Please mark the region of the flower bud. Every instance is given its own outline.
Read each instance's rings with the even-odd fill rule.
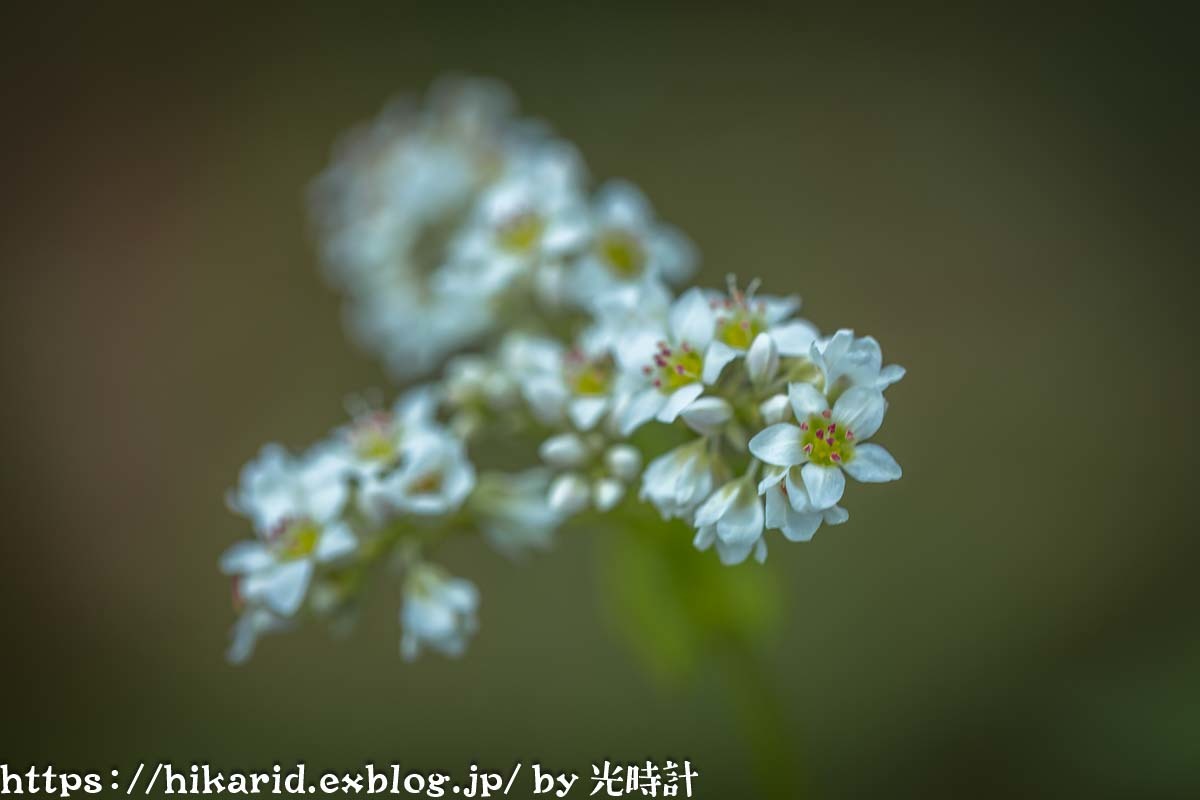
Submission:
[[[728,402],[721,398],[713,397],[700,397],[681,413],[681,418],[694,430],[703,434],[711,433],[721,428],[732,416],[732,409]]]
[[[564,514],[574,514],[586,508],[589,502],[589,488],[585,480],[576,473],[566,473],[555,479],[550,486],[548,496],[548,503],[554,511]]]
[[[604,456],[605,465],[610,474],[623,481],[631,481],[637,477],[641,468],[641,452],[629,444],[618,444],[608,449]]]
[[[783,394],[778,394],[769,398],[760,405],[759,409],[765,424],[769,425],[786,421],[790,413],[790,404],[787,396]]]
[[[549,465],[560,468],[568,468],[580,466],[586,461],[589,455],[588,447],[580,437],[572,433],[564,433],[546,439],[539,447],[539,455]]]
[[[604,512],[611,510],[623,497],[625,490],[624,484],[620,481],[613,478],[603,478],[595,482],[593,486],[592,501],[598,510]]]
[[[771,336],[765,332],[759,334],[753,341],[746,357],[746,367],[751,380],[756,384],[762,384],[772,379],[778,371],[779,363],[779,356],[777,347]]]

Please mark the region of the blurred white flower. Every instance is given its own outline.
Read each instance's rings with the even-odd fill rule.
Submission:
[[[789,384],[789,399],[798,424],[780,423],[768,427],[754,436],[749,443],[750,452],[764,463],[781,467],[799,466],[803,487],[813,509],[828,509],[841,499],[845,485],[843,470],[857,480],[864,482],[881,482],[899,479],[901,468],[883,447],[866,442],[881,426],[887,404],[878,390],[861,387],[851,388],[841,395],[831,409],[825,395],[808,383]]]
[[[299,458],[292,458],[279,445],[269,445],[243,470],[240,486],[230,497],[230,508],[251,518],[259,538],[234,544],[221,556],[221,571],[237,577],[238,594],[249,604],[262,604],[279,615],[290,616],[300,608],[317,564],[330,562],[350,554],[358,544],[348,524],[339,519],[349,493],[342,460],[322,446]]]
[[[377,520],[404,513],[426,516],[444,515],[457,510],[463,503],[475,485],[475,470],[468,458],[462,442],[446,431],[424,432],[407,444],[405,457],[395,470],[362,487],[361,499],[364,510]]]
[[[714,481],[707,440],[697,439],[674,449],[657,458],[648,465],[643,474],[639,497],[652,503],[664,518],[687,518],[704,499],[711,493]]]
[[[452,657],[458,657],[464,652],[468,638],[476,632],[478,626],[476,614],[479,600],[478,592],[474,584],[465,579],[452,577],[439,567],[425,563],[417,563],[410,568],[404,584],[403,600],[400,617],[402,627],[401,652],[405,660],[414,660],[424,646]]]
[[[626,181],[610,181],[597,190],[590,209],[591,235],[589,246],[577,262],[571,281],[574,295],[581,306],[591,307],[596,298],[620,286],[640,286],[659,281],[677,285],[693,273],[697,259],[695,248],[687,238],[675,228],[656,221],[649,203],[636,187]]]
[[[477,487],[469,498],[468,509],[478,520],[483,535],[494,548],[511,557],[515,557],[530,549],[546,549],[551,544],[554,532],[563,520],[563,514],[553,508],[547,498],[551,473],[542,469],[531,469],[515,474],[488,472],[481,476]]]

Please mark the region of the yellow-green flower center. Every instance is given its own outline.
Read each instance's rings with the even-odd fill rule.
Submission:
[[[601,232],[597,237],[595,247],[600,258],[619,276],[625,278],[634,278],[639,276],[644,269],[646,260],[645,251],[639,239],[627,231],[613,228]]]
[[[513,253],[522,254],[528,253],[534,249],[540,241],[545,228],[545,221],[539,214],[532,212],[523,212],[514,216],[499,226],[496,232],[496,239],[499,246],[503,249]]]
[[[306,557],[314,551],[321,532],[320,527],[314,522],[305,518],[286,519],[277,526],[271,537],[273,547],[278,557],[282,560],[289,561]]]
[[[576,394],[587,396],[605,395],[609,390],[614,372],[613,358],[607,354],[600,358],[590,359],[577,350],[573,350],[567,355],[565,367],[565,376],[568,387]]]
[[[802,447],[810,462],[822,466],[844,465],[854,458],[854,433],[845,426],[832,421],[830,411],[826,410],[821,414],[811,415],[807,420],[800,423]]]
[[[703,356],[685,342],[674,350],[664,342],[660,342],[658,351],[654,357],[654,367],[648,366],[643,369],[647,375],[654,375],[653,385],[665,392],[670,393],[683,386],[697,382],[701,379],[703,364]]]
[[[712,303],[717,319],[715,335],[717,339],[734,348],[741,350],[748,349],[755,338],[767,328],[764,314],[765,309],[761,303],[755,305],[752,299],[741,292],[736,290],[729,298]]]
[[[361,460],[368,461],[389,462],[397,456],[397,435],[392,414],[381,411],[369,415],[355,422],[350,433],[351,443],[355,453]]]

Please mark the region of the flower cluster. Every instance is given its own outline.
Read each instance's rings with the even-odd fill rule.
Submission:
[[[243,661],[263,633],[290,628],[302,617],[351,622],[366,581],[377,568],[398,573],[403,590],[401,651],[409,659],[425,648],[457,656],[477,628],[478,589],[430,560],[450,536],[480,534],[494,549],[513,558],[548,546],[564,521],[581,514],[612,515],[639,500],[692,526],[696,549],[714,548],[722,564],[765,559],[771,530],[791,541],[809,541],[822,524],[841,524],[846,476],[865,483],[896,480],[902,471],[887,450],[872,441],[886,415],[885,389],[904,375],[902,367],[884,366],[878,342],[845,329],[825,337],[799,315],[799,298],[762,294],[756,281],[742,288],[731,276],[724,291],[691,288],[673,293],[696,269],[696,249],[679,231],[658,219],[644,196],[628,182],[612,181],[590,190],[580,157],[544,125],[515,116],[514,101],[502,85],[458,78],[435,85],[424,104],[398,103],[345,142],[312,193],[328,276],[346,296],[349,329],[401,379],[441,372],[436,380],[406,391],[390,408],[359,400],[346,423],[299,455],[270,444],[244,470],[228,505],[251,521],[256,538],[230,547],[221,560],[241,612],[228,656]]]

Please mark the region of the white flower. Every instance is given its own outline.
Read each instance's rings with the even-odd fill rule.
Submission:
[[[678,447],[657,458],[649,464],[643,474],[639,497],[652,503],[664,518],[686,518],[711,493],[714,482],[707,441],[702,438]]]
[[[408,445],[404,458],[395,470],[362,487],[362,504],[365,511],[377,520],[400,512],[425,516],[444,515],[457,510],[475,486],[475,472],[461,441],[444,431],[425,433],[414,438]]]
[[[640,451],[631,445],[625,444],[618,444],[609,448],[604,454],[604,464],[609,473],[618,479],[627,482],[631,481],[637,477],[641,469],[642,460]]]
[[[881,348],[873,337],[855,337],[852,330],[842,329],[827,339],[813,342],[810,348],[810,357],[820,370],[825,380],[824,391],[827,396],[834,399],[851,386],[860,386],[881,391],[902,378],[906,371],[899,365],[882,366]]]
[[[477,629],[478,592],[474,584],[465,579],[451,577],[443,569],[421,562],[411,568],[404,583],[404,596],[400,616],[402,627],[401,651],[404,658],[411,661],[419,655],[422,645],[452,657],[458,657],[464,652],[467,640]]]
[[[579,431],[589,431],[597,427],[618,402],[618,386],[615,366],[611,354],[602,349],[580,344],[568,350],[556,342],[520,335],[506,338],[502,346],[502,359],[520,385],[521,391],[535,417],[542,423],[555,426],[568,423]]]
[[[764,520],[763,502],[751,477],[746,476],[728,482],[717,490],[696,510],[693,523],[697,530],[693,545],[703,551],[715,543],[721,563],[729,565],[743,562],[752,550],[760,562],[766,558],[766,546],[762,539]]]
[[[610,181],[597,190],[591,209],[592,236],[589,249],[581,256],[575,268],[573,280],[575,297],[581,306],[591,307],[596,298],[617,287],[661,281],[677,285],[693,273],[697,259],[695,249],[685,236],[672,227],[655,221],[652,209],[643,194],[633,185],[624,181]]]
[[[573,149],[566,145],[546,146],[540,158],[522,165],[486,191],[481,197],[470,219],[451,244],[447,264],[435,277],[437,287],[465,296],[476,295],[483,304],[494,299],[515,280],[524,277],[532,278],[541,266],[560,263],[568,254],[582,246],[587,237],[587,222],[579,189],[582,172],[581,162]]]
[[[339,518],[349,493],[341,458],[322,447],[294,460],[278,445],[265,446],[258,459],[244,467],[239,488],[230,498],[230,507],[253,520],[258,539],[235,544],[221,556],[221,571],[237,577],[237,593],[250,604],[262,604],[279,615],[292,616],[302,604],[316,565],[335,561],[355,550],[357,542],[349,526]]]
[[[554,532],[563,520],[563,515],[552,507],[547,498],[550,476],[548,470],[532,469],[517,474],[497,473],[484,473],[468,502],[468,507],[478,520],[482,533],[494,548],[514,558],[527,549],[544,549],[550,546]]]
[[[803,484],[799,468],[768,467],[767,473],[759,484],[759,492],[765,496],[766,515],[765,524],[767,529],[780,530],[787,539],[794,542],[809,541],[823,522],[832,525],[840,524],[848,520],[848,513],[838,505],[823,509],[814,508]]]
[[[843,393],[831,409],[825,396],[809,383],[789,384],[789,399],[798,424],[779,423],[762,430],[750,440],[749,449],[754,456],[765,463],[781,467],[799,466],[803,486],[813,509],[829,509],[841,499],[845,485],[843,470],[857,480],[864,482],[881,482],[899,479],[901,468],[883,447],[865,442],[880,428],[886,407],[882,392],[857,386]]]
[[[714,333],[714,318],[708,301],[699,289],[693,288],[677,299],[670,309],[665,327],[632,332],[617,350],[626,376],[638,382],[639,388],[630,392],[616,413],[622,435],[628,435],[650,419],[671,423],[704,392],[703,376],[706,370],[705,355]]]
[[[805,320],[792,318],[801,303],[797,297],[776,297],[756,294],[757,282],[751,284],[745,292],[739,290],[730,276],[728,293],[708,292],[711,324],[714,330],[704,361],[704,381],[713,384],[728,363],[744,355],[748,360],[747,367],[754,383],[761,383],[774,377],[780,357],[807,356],[817,335],[817,329]]]
[[[422,386],[411,390],[399,397],[391,409],[366,411],[357,414],[350,425],[338,430],[336,441],[330,445],[330,452],[343,458],[347,472],[361,481],[369,480],[392,467],[401,459],[408,443],[436,429],[437,397],[432,387]]]

